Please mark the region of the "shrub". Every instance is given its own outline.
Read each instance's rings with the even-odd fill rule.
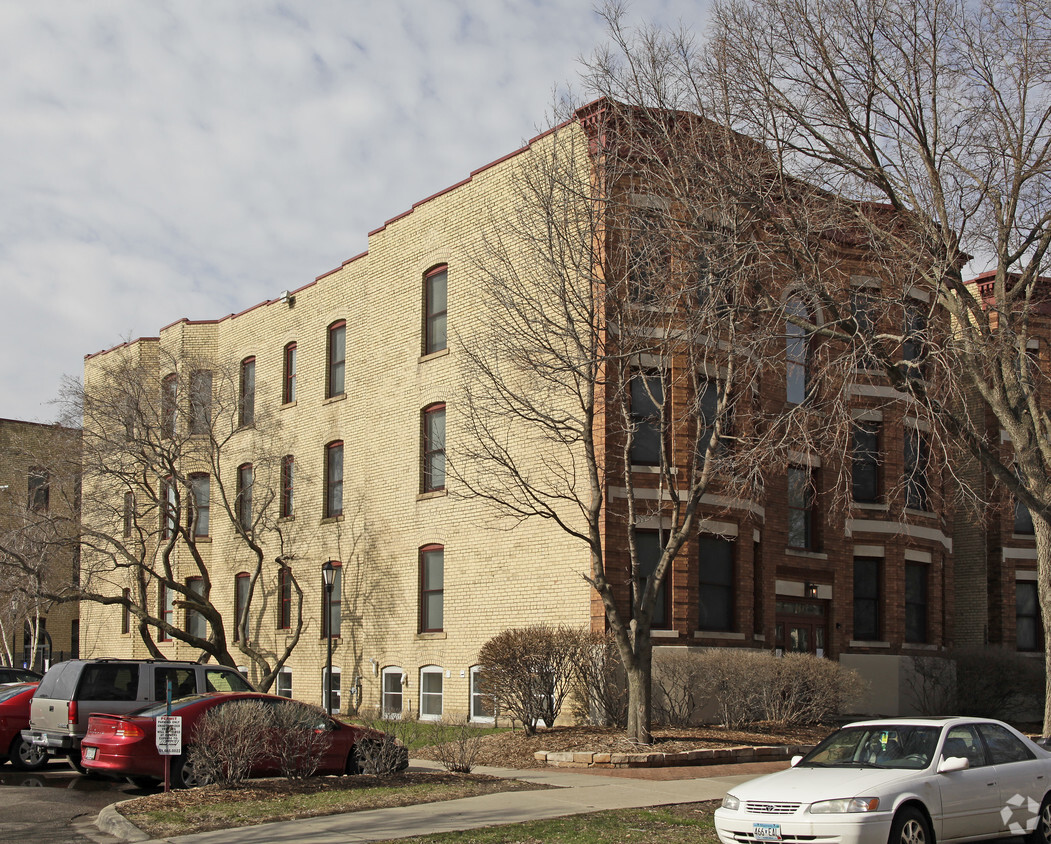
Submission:
[[[436,725],[434,732],[435,752],[438,760],[447,771],[458,773],[470,773],[480,751],[482,733],[470,724],[466,717],[443,719]]]
[[[408,748],[418,746],[422,725],[415,719],[386,717],[379,712],[370,717],[362,718],[362,725],[376,733],[374,736],[360,739],[354,747],[354,758],[359,773],[378,775],[387,775],[397,773],[404,770],[408,763]]]
[[[272,721],[277,733],[271,749],[282,774],[290,780],[302,779],[313,775],[332,742],[330,721],[322,708],[291,700],[272,708]]]
[[[188,754],[189,760],[201,777],[227,787],[236,786],[249,776],[253,767],[259,764],[269,751],[273,720],[269,709],[254,701],[232,702],[217,706],[204,715],[198,722]]]
[[[626,727],[627,721],[628,697],[626,679],[615,640],[612,634],[581,630],[574,650],[573,667],[575,681],[574,696],[574,712],[578,721],[604,726]]]
[[[975,649],[957,649],[947,657],[919,657],[914,659],[906,681],[916,707],[921,713],[933,715],[956,714],[1014,720],[1041,718],[1044,690],[1044,668],[1042,660],[1029,658],[1009,649],[988,647]]]
[[[653,701],[654,715],[659,722],[669,726],[688,726],[696,721],[698,706],[698,691],[703,687],[702,662],[693,654],[676,649],[676,651],[662,655],[659,659],[655,658],[653,666]]]
[[[553,628],[543,624],[529,627],[506,630],[484,643],[479,655],[479,661],[489,693],[505,712],[522,722],[527,735],[535,734],[537,725],[542,722],[549,726],[553,725],[572,687],[574,655],[577,638],[575,632],[563,627]]]
[[[764,652],[724,649],[710,649],[696,655],[700,663],[699,670],[698,699],[716,702],[719,720],[728,728],[734,729],[760,718],[761,672],[770,656]]]

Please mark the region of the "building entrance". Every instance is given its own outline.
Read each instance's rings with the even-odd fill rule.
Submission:
[[[775,647],[782,653],[789,652],[809,653],[825,657],[827,646],[827,602],[820,600],[794,599],[792,600],[777,600],[776,605]]]

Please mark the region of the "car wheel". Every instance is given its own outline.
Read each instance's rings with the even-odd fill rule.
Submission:
[[[904,807],[896,816],[891,828],[888,844],[934,844],[928,823],[924,815],[914,807]]]
[[[1051,795],[1045,797],[1041,805],[1037,819],[1036,827],[1027,837],[1028,844],[1051,844]]]
[[[128,782],[134,786],[141,789],[152,789],[157,787],[160,781],[154,777],[147,776],[132,775],[127,777]]]
[[[173,758],[171,764],[171,783],[173,787],[183,789],[194,788],[210,784],[213,779],[191,760],[187,751],[181,755]]]
[[[359,744],[355,744],[351,748],[346,761],[345,770],[345,775],[357,775],[361,774],[363,770],[364,762]]]
[[[70,750],[68,754],[68,761],[71,767],[78,773],[84,775],[88,775],[89,771],[82,763],[81,758],[81,752],[78,750]]]
[[[47,765],[48,755],[45,748],[24,742],[20,735],[16,735],[10,747],[9,758],[12,765],[16,770],[29,771],[39,770]]]

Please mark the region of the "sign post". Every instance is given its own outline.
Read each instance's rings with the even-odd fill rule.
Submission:
[[[165,769],[164,788],[165,792],[170,791],[170,769],[171,757],[180,755],[182,751],[182,716],[171,716],[172,683],[169,679],[167,683],[167,697],[166,716],[157,716],[155,732],[156,746],[159,753],[165,757]]]

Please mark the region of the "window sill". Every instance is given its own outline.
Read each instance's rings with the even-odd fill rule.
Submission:
[[[652,638],[664,638],[668,639],[679,638],[680,634],[677,630],[661,629],[651,629],[650,634]]]
[[[847,647],[856,648],[891,648],[890,642],[880,641],[855,640],[850,640]]]
[[[336,523],[343,521],[343,515],[341,514],[336,516],[323,517],[320,521],[321,525]]]
[[[333,648],[338,647],[342,642],[342,636],[333,636],[331,640]],[[323,644],[328,640],[326,636],[321,636],[318,641]]]
[[[929,510],[920,510],[906,507],[903,512],[907,515],[923,517],[932,519],[936,517],[935,511]]]
[[[717,639],[736,640],[743,641],[745,638],[745,634],[737,632],[725,631],[695,631],[692,636],[696,639]]]
[[[288,514],[290,515],[279,516],[278,521],[283,523],[286,522],[293,522],[295,519],[295,514]]]
[[[280,407],[281,411],[282,410],[290,408],[293,408],[297,406],[297,400],[290,401],[292,402],[283,403]]]
[[[429,500],[444,497],[447,495],[447,490],[443,487],[442,489],[419,493],[416,498],[417,501]]]
[[[809,551],[809,550],[786,547],[784,552],[788,556],[793,556],[810,559],[828,561],[828,554],[823,552]]]
[[[346,400],[346,394],[345,392],[338,395],[328,397],[323,401],[323,405],[331,404]]]
[[[631,464],[630,469],[631,473],[645,474],[661,474],[663,470],[661,466],[638,464]],[[674,476],[678,474],[678,467],[670,467],[670,474]]]
[[[865,510],[883,512],[889,512],[889,505],[885,503],[854,501],[851,506],[859,510]]]
[[[432,632],[420,632],[416,634],[417,640],[443,640],[447,639],[447,633],[443,631],[436,631]]]
[[[935,652],[940,650],[939,646],[933,644],[923,643],[914,643],[904,642],[902,648],[907,649],[918,650]]]
[[[423,355],[418,359],[418,363],[422,363],[443,357],[449,355],[450,351],[448,347]]]
[[[1030,543],[1035,541],[1035,533],[1013,533],[1011,537],[1013,541],[1028,542]]]

